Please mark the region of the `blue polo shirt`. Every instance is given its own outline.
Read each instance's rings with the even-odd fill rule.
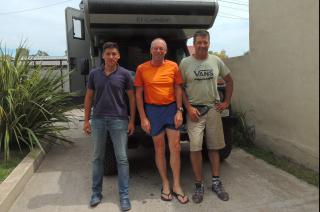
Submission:
[[[119,119],[128,119],[128,105],[127,101],[126,90],[134,90],[133,79],[130,74],[128,70],[120,66],[118,66],[116,70],[108,76],[105,75],[104,70],[104,65],[99,66],[90,71],[88,81],[87,88],[95,91],[94,101],[93,106],[93,116],[96,118],[103,118],[105,117]]]

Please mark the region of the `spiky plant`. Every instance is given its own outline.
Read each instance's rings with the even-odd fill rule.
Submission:
[[[253,111],[244,111],[241,107],[234,111],[234,115],[237,119],[237,123],[232,127],[232,138],[234,145],[242,147],[247,147],[252,146],[254,145],[255,135],[255,128],[253,125],[249,125],[248,122],[247,117],[247,113]]]
[[[10,148],[15,147],[20,149],[26,145],[31,151],[34,147],[38,147],[44,152],[42,144],[49,142],[53,142],[59,139],[64,141],[68,141],[61,132],[67,128],[65,123],[70,120],[64,113],[71,109],[70,99],[72,94],[61,91],[61,87],[67,76],[62,76],[53,70],[42,71],[41,66],[34,67],[30,65],[30,61],[26,57],[22,57],[21,52],[19,47],[14,58],[8,56],[4,50],[0,47],[0,156],[3,152],[3,157],[6,162],[10,156]]]

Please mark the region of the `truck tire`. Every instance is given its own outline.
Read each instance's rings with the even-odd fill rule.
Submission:
[[[219,150],[220,160],[222,162],[227,158],[228,158],[232,150],[232,144],[231,129],[229,128],[225,128],[224,132],[225,146],[224,148]],[[208,154],[208,150],[206,146],[205,141],[206,137],[204,135],[203,139],[204,139],[203,143],[202,154],[204,160],[209,160]]]
[[[106,139],[105,157],[104,170],[104,175],[112,175],[116,174],[117,170],[117,168],[116,159],[112,142],[109,133]]]
[[[231,152],[232,148],[232,141],[231,132],[231,128],[225,128],[224,130],[225,146],[223,149],[219,150],[220,157],[220,161],[222,162],[227,158],[228,158]]]

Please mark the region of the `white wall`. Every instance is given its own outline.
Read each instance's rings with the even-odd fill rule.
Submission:
[[[270,0],[266,1],[258,0],[250,0],[250,55],[230,59],[226,62],[232,71],[235,83],[234,103],[239,104],[246,110],[253,110],[249,115],[249,121],[256,127],[256,144],[266,147],[281,155],[288,157],[297,162],[315,170],[319,171],[319,58],[319,0]]]

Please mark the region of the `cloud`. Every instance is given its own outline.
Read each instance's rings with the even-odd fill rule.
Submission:
[[[31,47],[30,52],[35,52],[38,50],[42,50],[47,52],[51,55],[63,55],[66,48],[65,17],[64,10],[67,6],[78,7],[78,2],[77,0],[58,5],[31,11],[13,14],[1,15],[3,13],[13,11],[17,11],[25,9],[36,8],[48,5],[48,1],[38,0],[21,1],[15,0],[5,2],[0,10],[0,17],[2,20],[0,31],[0,41],[9,48],[14,49],[20,44],[21,40],[27,40],[27,46]]]
[[[22,39],[28,39],[28,46],[32,48],[31,53],[41,50],[48,52],[51,55],[63,55],[66,48],[65,15],[65,8],[68,7],[78,8],[80,0],[75,0],[49,7],[21,13],[1,15],[1,13],[41,7],[63,1],[61,0],[49,1],[43,0],[30,0],[26,1],[16,0],[2,1],[0,12],[1,25],[0,32],[0,41],[9,48],[14,49],[18,46]],[[233,56],[242,55],[244,52],[249,50],[249,22],[245,20],[217,17],[216,23],[210,31],[212,35],[212,44],[211,48],[215,51],[225,50],[229,56]],[[236,16],[246,17],[248,13],[242,10],[237,11],[237,10],[226,8],[221,3],[219,14],[221,13]],[[190,41],[187,44],[192,45]]]
[[[247,21],[247,23],[243,21],[233,21],[231,22],[217,19],[217,27],[213,27],[210,31],[212,32],[212,37],[211,42],[213,51],[217,51],[226,50],[226,53],[230,56],[236,56],[243,55],[243,53],[249,50],[249,26]]]

